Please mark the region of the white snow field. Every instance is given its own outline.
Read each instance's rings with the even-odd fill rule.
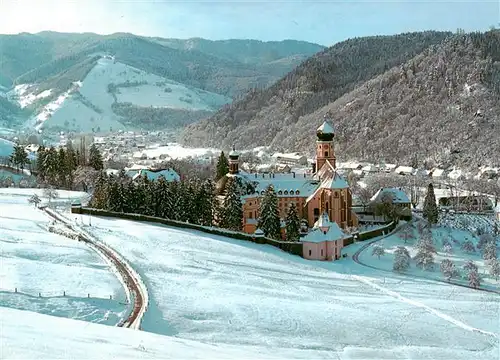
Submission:
[[[427,280],[418,280],[365,268],[347,259],[332,263],[308,261],[285,253],[275,248],[189,231],[116,219],[93,218],[91,227],[84,228],[126,257],[140,273],[150,292],[150,304],[142,324],[143,330],[175,337],[220,345],[264,347],[283,357],[361,359],[496,359],[499,353],[498,332],[498,296]]]
[[[163,336],[147,332],[107,326],[69,319],[58,318],[30,312],[0,307],[0,358],[5,359],[107,359],[243,359],[292,359],[296,358],[307,359],[323,357],[329,357],[329,352],[288,349],[271,349],[264,346],[253,347],[237,345],[215,344],[202,343],[189,340]]]
[[[41,190],[25,189],[1,189],[0,194],[0,306],[34,311],[47,314],[115,325],[125,315],[126,307],[125,303],[126,296],[121,284],[102,259],[83,243],[47,231],[51,218],[42,211],[36,209],[27,202],[27,198],[36,191],[41,195]],[[73,193],[73,197],[81,197],[82,193]],[[68,192],[64,195],[72,195]]]

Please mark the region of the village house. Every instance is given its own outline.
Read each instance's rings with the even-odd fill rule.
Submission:
[[[343,229],[358,225],[357,217],[352,210],[352,194],[347,182],[336,170],[336,158],[334,150],[334,128],[326,121],[317,129],[316,152],[316,157],[312,173],[297,174],[293,171],[289,174],[274,174],[241,173],[239,169],[239,153],[233,149],[229,154],[229,172],[228,177],[239,177],[254,190],[242,196],[243,204],[243,230],[248,233],[254,233],[257,229],[260,205],[262,199],[268,186],[272,185],[277,195],[280,218],[285,220],[290,204],[294,203],[297,207],[299,218],[305,220],[310,228],[320,219],[321,214],[326,213],[330,219]]]
[[[326,260],[328,261],[340,259],[345,236],[344,232],[340,229],[337,223],[330,221],[327,213],[324,212],[307,235],[301,239],[303,246],[303,258],[311,260]]]

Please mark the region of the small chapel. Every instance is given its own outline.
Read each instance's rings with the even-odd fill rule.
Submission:
[[[287,174],[277,173],[270,173],[264,174],[239,172],[239,154],[234,148],[229,154],[229,176],[238,176],[246,183],[251,183],[252,191],[242,196],[243,210],[243,230],[248,233],[255,233],[259,216],[260,202],[268,186],[272,185],[277,195],[280,217],[283,221],[282,234],[285,238],[284,227],[284,220],[291,203],[295,203],[300,218],[307,223],[309,228],[313,228],[321,217],[326,217],[341,229],[358,225],[358,220],[352,209],[352,194],[347,182],[336,170],[336,158],[334,148],[334,128],[326,117],[316,132],[316,141],[315,148],[316,152],[315,161],[310,172],[299,174],[291,173]]]

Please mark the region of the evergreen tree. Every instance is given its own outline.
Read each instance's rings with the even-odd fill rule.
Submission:
[[[500,262],[496,259],[492,261],[490,261],[490,275],[492,275],[498,282],[498,280],[500,276]]]
[[[495,244],[493,241],[489,241],[484,247],[483,252],[483,259],[488,263],[497,259],[497,249]]]
[[[98,209],[105,209],[108,205],[108,179],[104,173],[100,173],[97,179],[93,194],[90,203],[91,207]]]
[[[288,210],[286,221],[286,235],[287,241],[299,241],[300,237],[300,226],[301,228],[300,220],[298,216],[296,205],[292,202]]]
[[[229,171],[229,164],[228,160],[223,151],[222,151],[218,159],[216,167],[216,173],[215,180],[217,181],[226,175]]]
[[[258,222],[258,226],[264,233],[266,237],[269,237],[277,240],[281,239],[281,228],[278,205],[278,199],[273,187],[270,184],[267,188],[263,198],[262,199],[259,212],[260,212],[260,217]]]
[[[104,166],[103,165],[103,160],[101,155],[95,144],[92,144],[89,150],[89,165],[95,169],[96,170],[103,170]]]
[[[428,186],[427,193],[424,201],[423,210],[423,216],[429,223],[430,224],[436,224],[438,221],[438,215],[439,215],[433,186],[431,182]]]
[[[215,197],[215,188],[212,181],[207,180],[200,186],[198,191],[196,205],[198,209],[198,213],[199,217],[198,223],[205,226],[212,226],[213,222],[214,206],[216,200]]]
[[[14,147],[13,151],[10,157],[10,161],[18,170],[19,168],[23,170],[25,165],[29,163],[28,157],[26,152],[23,146],[18,143],[17,143]]]
[[[470,240],[467,240],[462,244],[461,249],[464,251],[468,253],[472,253],[475,252],[475,248],[473,244]]]
[[[242,204],[240,194],[238,188],[237,183],[234,178],[229,178],[226,188],[226,194],[225,194],[222,206],[221,213],[220,225],[225,228],[236,231],[242,231],[243,211]]]
[[[440,269],[447,281],[450,281],[451,278],[459,275],[458,270],[452,261],[448,259],[443,259],[440,265]]]
[[[415,255],[416,265],[419,267],[426,270],[432,268],[434,264],[434,255],[436,252],[433,242],[431,232],[421,237],[417,245],[418,249],[416,256]]]
[[[393,269],[394,271],[403,272],[407,270],[410,266],[410,255],[407,249],[403,246],[398,246],[394,253],[394,258]]]
[[[464,266],[464,269],[468,271],[467,277],[468,281],[470,287],[477,288],[480,286],[480,277],[478,271],[478,267],[472,261],[468,261]]]

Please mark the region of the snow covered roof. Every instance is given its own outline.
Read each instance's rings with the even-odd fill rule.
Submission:
[[[264,236],[264,233],[259,227],[254,233],[255,236]]]
[[[342,189],[349,188],[349,185],[346,180],[335,171],[333,174],[321,182],[320,188],[335,189]]]
[[[377,172],[380,170],[377,167],[371,164],[369,165],[364,166],[361,170],[364,172]]]
[[[381,203],[385,194],[389,194],[392,195],[393,199],[393,203],[398,204],[409,204],[410,202],[409,198],[408,197],[404,191],[400,188],[382,188],[369,200],[372,202]]]
[[[334,134],[334,129],[332,125],[331,125],[326,121],[324,121],[322,125],[319,127],[317,129],[318,133],[320,131],[324,134]]]
[[[315,191],[318,185],[318,183],[309,175],[300,175],[276,173],[277,174],[240,174],[246,181],[254,183],[256,186],[255,190],[256,194],[245,195],[244,197],[255,197],[256,195],[261,196],[268,186],[272,185],[278,197],[307,197]]]
[[[439,177],[443,176],[445,170],[444,169],[436,168],[432,170],[431,169],[432,177]]]
[[[316,223],[315,223],[313,228],[306,236],[301,239],[301,242],[307,242],[318,243],[328,241],[335,241],[343,239],[345,236],[344,232],[341,230],[337,223],[330,221],[327,213],[323,213]],[[326,234],[320,229],[323,227],[328,227]]]
[[[131,170],[127,171],[127,175],[132,176],[132,179],[135,180],[141,176],[146,175],[149,180],[157,180],[161,176],[163,176],[167,182],[180,181],[180,177],[178,173],[173,169],[169,168],[170,169],[165,169],[157,171],[153,171],[148,169],[141,169],[134,174]]]
[[[414,170],[414,168],[410,166],[398,166],[395,170],[395,172],[399,174],[403,173],[404,174],[412,174]]]

